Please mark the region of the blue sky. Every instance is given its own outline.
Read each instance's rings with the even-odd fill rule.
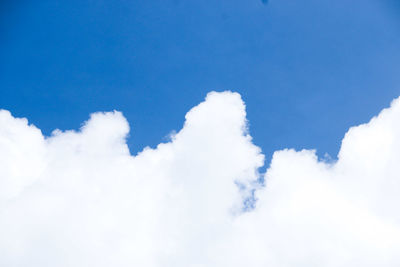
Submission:
[[[21,1],[2,0],[0,6],[0,266],[116,267],[131,266],[151,267],[336,266],[400,266],[400,163],[400,4],[399,0],[199,0],[65,0]],[[244,132],[249,121],[252,139]],[[319,160],[328,152],[334,160]],[[34,126],[17,117],[26,117]],[[154,147],[140,152],[146,146]]]
[[[156,146],[172,130],[181,129],[186,111],[204,99],[207,92],[229,90],[239,92],[246,103],[251,134],[269,158],[273,151],[286,147],[318,149],[320,156],[326,152],[335,157],[342,138],[348,127],[367,121],[399,95],[400,75],[400,6],[393,0],[358,0],[350,1],[306,0],[300,1],[270,0],[266,5],[260,0],[186,1],[180,0],[116,1],[33,1],[25,0],[18,3],[2,1],[0,27],[0,108],[11,110],[14,116],[24,117],[48,134],[54,129],[77,129],[90,113],[97,111],[121,110],[132,126],[129,144],[134,153],[146,146]]]

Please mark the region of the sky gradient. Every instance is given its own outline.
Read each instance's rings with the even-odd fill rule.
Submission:
[[[199,1],[169,0],[111,1],[99,0],[41,1],[0,1],[0,266],[15,267],[111,267],[244,267],[302,267],[363,266],[400,267],[400,98],[399,94],[400,76],[400,4],[394,0],[292,0],[245,0]]]
[[[335,157],[344,133],[350,126],[367,121],[399,94],[400,47],[400,8],[394,0],[340,0],[270,1],[266,3],[260,0],[206,1],[159,0],[149,1],[25,1],[18,3],[2,1],[0,27],[0,107],[11,111],[16,117],[27,117],[47,135],[54,129],[77,129],[91,112],[119,110],[124,113],[132,128],[128,143],[134,154],[146,146],[154,146],[165,139],[171,131],[181,128],[187,111],[202,100],[208,92],[229,90],[239,92],[246,103],[250,128],[255,143],[260,146],[269,159],[273,151],[287,147],[317,149],[320,156],[326,152]]]

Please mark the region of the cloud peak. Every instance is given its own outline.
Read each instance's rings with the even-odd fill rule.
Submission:
[[[288,149],[275,152],[271,163],[264,176],[257,172],[265,161],[260,149],[254,145],[248,130],[245,106],[239,94],[230,92],[211,92],[205,100],[187,113],[184,127],[172,137],[170,142],[159,144],[156,149],[147,148],[135,156],[130,154],[125,140],[130,128],[121,112],[94,113],[79,131],[56,131],[46,139],[39,130],[24,119],[15,118],[7,111],[0,111],[0,266],[147,266],[151,267],[208,266],[399,266],[400,220],[397,210],[400,199],[399,141],[400,137],[400,100],[394,101],[390,107],[366,124],[351,128],[344,138],[337,163],[319,161],[314,151]],[[244,213],[244,201],[254,194],[257,201],[254,209]],[[257,181],[262,177],[267,182],[264,188]]]

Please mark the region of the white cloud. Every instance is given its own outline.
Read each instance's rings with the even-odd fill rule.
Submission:
[[[94,113],[79,131],[55,131],[51,137],[44,138],[40,131],[25,120],[12,117],[8,111],[0,111],[0,266],[141,266],[146,267],[255,266],[400,266],[400,260],[400,191],[400,101],[396,100],[391,106],[367,124],[351,128],[344,138],[337,162],[332,164],[319,161],[313,151],[284,150],[276,152],[265,176],[266,187],[257,187],[258,170],[263,164],[264,158],[259,148],[253,144],[247,130],[245,107],[238,93],[209,93],[205,101],[188,112],[183,129],[174,135],[171,142],[159,145],[156,149],[147,148],[136,156],[130,155],[125,139],[130,127],[120,112]],[[243,202],[255,188],[257,200],[255,210],[243,212]]]

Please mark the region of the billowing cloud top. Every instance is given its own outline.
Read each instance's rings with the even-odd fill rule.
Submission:
[[[270,166],[264,176],[257,171],[265,163],[261,150],[253,144],[247,129],[245,106],[238,94],[229,92],[209,94],[205,101],[187,112],[184,128],[173,135],[170,142],[161,144],[154,149],[147,148],[136,156],[130,154],[125,141],[130,126],[120,112],[94,113],[79,131],[54,131],[50,137],[44,137],[40,130],[23,119],[14,118],[8,111],[0,111],[0,266],[61,266],[70,267],[91,266],[192,267],[253,266],[400,266],[400,260],[400,156],[400,104],[398,100],[367,124],[351,128],[344,138],[337,162],[333,163],[320,162],[313,151],[282,150],[275,153]],[[255,208],[248,210],[245,203],[254,195],[256,199]],[[257,181],[263,177],[267,185],[261,186]]]

